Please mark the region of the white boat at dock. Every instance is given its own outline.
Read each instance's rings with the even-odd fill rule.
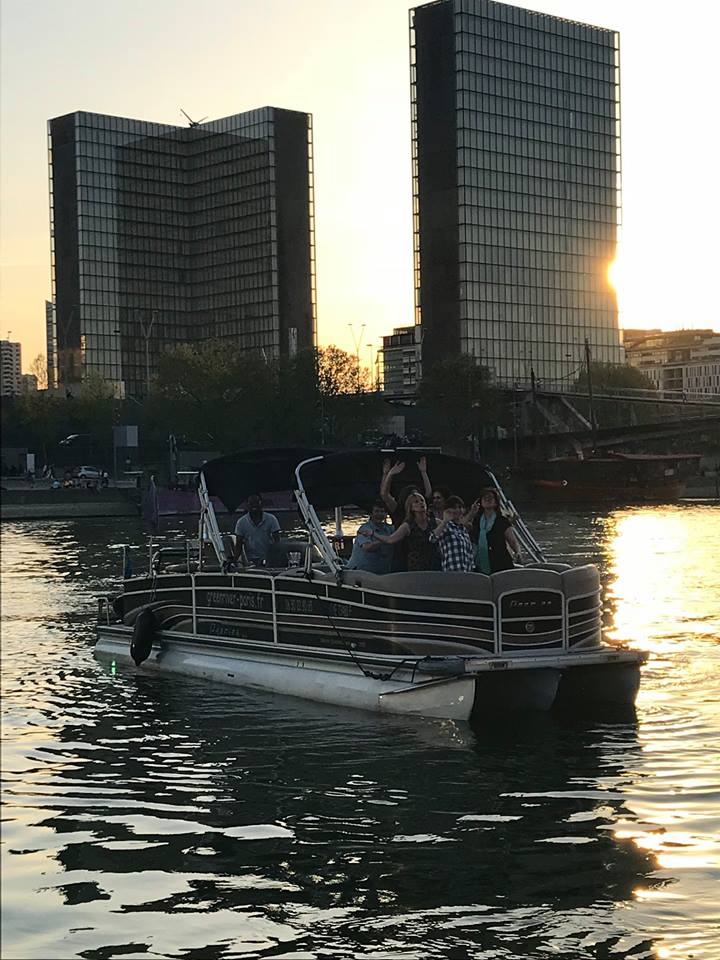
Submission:
[[[210,544],[211,557],[187,544],[174,558],[158,550],[147,574],[126,579],[118,596],[101,599],[96,654],[120,662],[135,662],[141,670],[176,673],[373,711],[467,720],[479,713],[512,710],[548,710],[555,706],[588,708],[606,703],[632,705],[638,689],[644,652],[603,643],[599,575],[595,566],[549,562],[487,467],[437,453],[429,455],[428,471],[436,484],[446,484],[470,502],[484,486],[497,487],[504,508],[513,514],[515,532],[530,560],[528,565],[495,573],[400,572],[381,575],[348,569],[320,521],[317,511],[371,503],[377,495],[384,451],[362,451],[306,457],[286,451],[262,463],[264,488],[293,489],[308,537],[278,543],[266,567],[237,566],[229,536],[221,534],[210,497],[218,497],[230,511],[261,486],[258,474],[241,456],[220,458],[203,466],[199,479],[200,517],[199,545]],[[404,482],[412,481],[418,454],[405,448],[397,453],[408,464]]]

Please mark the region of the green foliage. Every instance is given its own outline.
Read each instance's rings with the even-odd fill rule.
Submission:
[[[317,350],[318,389],[324,397],[332,397],[344,394],[367,392],[372,388],[370,369],[359,366],[357,357],[333,345]]]
[[[418,392],[419,405],[430,412],[437,425],[435,433],[439,436],[443,435],[448,442],[464,440],[477,434],[482,425],[496,422],[499,409],[498,394],[492,386],[490,370],[476,363],[473,357],[463,354],[437,363],[424,373]]]
[[[313,440],[316,430],[314,410],[317,404],[313,355],[302,355],[292,359],[268,360],[261,355],[218,344],[204,344],[197,347],[184,345],[165,353],[160,360],[158,373],[148,404],[152,419],[174,433],[191,437],[223,451],[264,444],[305,443]]]
[[[38,354],[31,363],[30,368],[30,372],[36,377],[38,389],[42,390],[46,389],[48,385],[47,364],[45,356],[42,354]]]
[[[165,456],[169,433],[224,452],[255,446],[334,444],[356,443],[359,432],[372,426],[383,405],[378,395],[367,392],[371,379],[366,369],[358,369],[357,358],[333,346],[287,358],[273,359],[224,344],[208,343],[197,345],[181,345],[162,354],[149,396],[143,401],[113,399],[111,389],[103,380],[89,378],[70,395],[28,394],[2,406],[5,442],[33,448],[51,461],[58,442],[70,433],[89,434],[92,447],[106,467],[112,460],[112,426],[117,423],[137,423],[144,455],[161,461]]]
[[[628,365],[599,362],[591,362],[590,367],[593,389],[597,390],[606,389],[631,389],[654,390],[656,385],[638,368]],[[586,390],[588,381],[587,376],[587,371],[584,367],[575,384],[579,389]]]

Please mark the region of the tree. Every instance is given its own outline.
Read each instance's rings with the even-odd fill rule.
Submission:
[[[590,367],[593,390],[610,389],[631,389],[656,390],[655,383],[639,369],[629,365],[600,362],[591,362]],[[585,391],[588,385],[587,370],[584,366],[575,384],[578,389]]]
[[[38,354],[34,359],[30,365],[30,373],[36,377],[38,389],[43,390],[47,389],[48,385],[48,374],[46,357],[42,354]]]
[[[158,373],[149,402],[147,415],[159,429],[190,437],[224,452],[256,445],[316,442],[318,423],[318,398],[315,374],[315,359],[311,351],[292,358],[268,358],[262,354],[244,351],[236,347],[216,343],[196,346],[183,345],[166,352],[160,359]]]
[[[318,348],[317,353],[318,387],[323,397],[330,397],[345,394],[367,392],[372,389],[372,378],[369,369],[359,365],[357,357],[333,345],[323,348]]]
[[[450,442],[474,439],[481,425],[495,422],[498,414],[498,396],[491,383],[491,372],[485,367],[478,364],[472,356],[463,354],[437,362],[425,372],[419,385],[418,396],[419,405],[427,409],[435,421],[437,434]]]
[[[331,344],[316,351],[319,417],[318,423],[321,442],[333,445],[356,444],[360,434],[376,424],[377,420],[384,412],[380,394],[372,391],[372,378],[369,368],[359,366],[357,357]]]

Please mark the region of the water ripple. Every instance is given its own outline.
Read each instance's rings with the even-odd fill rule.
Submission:
[[[522,958],[556,956],[573,960],[682,960],[718,957],[718,868],[720,637],[720,516],[705,507],[620,510],[590,520],[575,513],[541,517],[537,530],[556,554],[601,561],[608,594],[605,618],[612,635],[652,650],[635,717],[588,721],[564,717],[491,718],[478,727],[368,715],[230,688],[212,690],[202,682],[123,671],[111,676],[92,657],[95,596],[113,590],[120,563],[118,545],[137,537],[130,521],[69,521],[3,525],[3,944],[7,960],[43,958],[285,958]],[[692,556],[676,551],[686,541],[696,545]]]

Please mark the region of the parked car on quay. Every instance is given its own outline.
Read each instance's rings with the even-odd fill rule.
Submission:
[[[92,466],[78,466],[73,471],[73,476],[78,479],[84,479],[101,480],[103,475],[103,470],[100,468]]]

